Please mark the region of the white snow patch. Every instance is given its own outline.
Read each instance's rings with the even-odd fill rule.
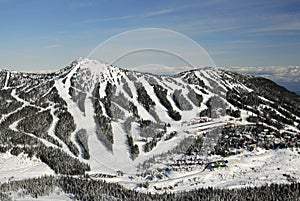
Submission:
[[[10,76],[10,71],[7,71],[5,82],[3,89],[8,89],[8,83]]]
[[[15,156],[9,153],[0,153],[0,181],[3,182],[7,182],[10,180],[18,180],[35,177],[46,175],[54,175],[54,171],[49,167],[38,159],[34,157],[30,159],[24,154],[20,154],[17,156]]]

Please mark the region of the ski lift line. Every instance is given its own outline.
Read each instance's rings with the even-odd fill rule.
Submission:
[[[235,122],[231,122],[217,121],[219,122],[214,122],[203,125],[197,126],[198,125],[193,125],[193,127],[189,129],[195,132],[203,132],[208,130],[213,129],[213,130],[221,127],[226,126],[227,123],[232,123],[237,126],[240,124],[235,124]],[[206,128],[204,127],[208,126],[211,126],[214,125],[218,125],[213,128],[210,127]],[[250,123],[248,124],[244,124],[247,125],[253,125]]]
[[[220,121],[216,122],[210,122],[200,125],[198,123],[198,127],[197,124],[191,126],[194,126],[191,128],[197,128],[207,126],[218,124],[223,123],[228,123],[223,121]]]

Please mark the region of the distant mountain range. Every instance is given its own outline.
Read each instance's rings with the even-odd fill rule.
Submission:
[[[252,75],[264,77],[274,81],[280,85],[283,86],[289,90],[294,92],[300,95],[300,66],[268,66],[264,67],[228,67],[224,68],[233,71]]]
[[[231,66],[233,67],[226,67],[226,69],[242,73],[250,74],[265,77],[277,82],[300,82],[300,66],[274,66],[254,67],[248,66],[244,67],[240,67],[236,66],[237,67]]]

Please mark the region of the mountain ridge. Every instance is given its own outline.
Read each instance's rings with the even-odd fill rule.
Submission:
[[[195,69],[170,76],[143,73],[126,70],[101,62],[85,58],[81,58],[73,62],[68,66],[56,72],[48,74],[32,74],[4,71],[0,71],[0,79],[1,97],[4,104],[0,108],[1,119],[0,127],[8,132],[14,132],[16,136],[26,136],[26,140],[31,141],[47,150],[49,146],[62,155],[73,158],[75,164],[80,164],[84,171],[114,173],[117,168],[125,172],[133,173],[137,171],[137,166],[150,158],[175,149],[185,139],[192,136],[186,132],[197,132],[187,124],[198,118],[207,117],[212,118],[212,126],[206,129],[211,130],[214,126],[222,127],[229,123],[244,125],[260,124],[277,132],[292,132],[299,133],[299,96],[293,94],[266,79],[212,68]],[[18,151],[36,154],[58,172],[62,171],[59,167],[64,165],[63,161],[55,165],[42,153],[33,149],[28,150],[24,148]],[[217,149],[218,141],[222,138],[214,137],[207,140],[210,152],[226,153]],[[4,150],[18,149],[13,142],[3,138]],[[42,126],[33,127],[34,122],[39,122]]]

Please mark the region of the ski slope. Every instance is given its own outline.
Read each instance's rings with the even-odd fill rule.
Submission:
[[[45,175],[53,175],[55,174],[53,170],[45,164],[43,163],[38,159],[34,157],[30,159],[24,154],[20,154],[17,156],[15,156],[9,153],[0,153],[0,182],[7,182],[13,180],[21,180],[26,178],[30,178],[37,177]]]

